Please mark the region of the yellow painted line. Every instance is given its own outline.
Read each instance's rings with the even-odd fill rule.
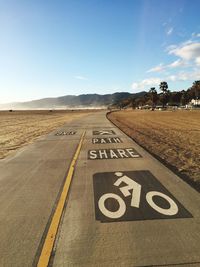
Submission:
[[[75,167],[75,164],[79,155],[83,142],[85,134],[85,132],[84,132],[81,137],[80,141],[74,156],[69,168],[68,174],[67,174],[66,178],[61,195],[59,200],[54,214],[43,246],[38,262],[37,267],[47,267],[48,265],[51,254],[55,240],[59,224],[63,210],[65,203],[69,190],[71,182]]]

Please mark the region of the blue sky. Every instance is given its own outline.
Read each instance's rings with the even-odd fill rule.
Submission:
[[[71,94],[80,94],[95,93],[104,94],[119,91],[137,92],[148,89],[154,85],[157,89],[161,80],[166,80],[171,90],[187,89],[195,79],[200,79],[200,21],[199,16],[200,0],[145,0],[58,0],[54,1],[48,0],[0,0],[0,103],[15,101],[20,101]]]

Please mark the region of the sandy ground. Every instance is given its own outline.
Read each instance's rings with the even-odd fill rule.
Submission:
[[[52,111],[54,112],[46,111],[17,111],[11,112],[1,111],[0,114],[0,159],[4,158],[10,153],[15,151],[21,147],[33,141],[40,136],[48,133],[68,122],[72,121],[74,119],[82,117],[86,115],[90,111],[76,111],[72,112],[62,111]]]
[[[109,118],[124,131],[140,144],[151,152],[163,159],[163,160],[176,168],[176,170],[186,175],[193,180],[200,184],[200,111],[147,111],[139,111],[128,110],[124,111],[114,112],[109,114]]]

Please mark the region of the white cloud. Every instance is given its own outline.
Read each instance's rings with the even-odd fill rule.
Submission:
[[[178,45],[176,46],[178,47],[185,46],[189,44],[191,44],[195,41],[192,41],[192,39],[189,39],[185,41]]]
[[[173,32],[174,28],[172,27],[168,29],[167,30],[166,34],[169,35],[171,35]]]
[[[136,82],[132,84],[132,89],[138,89],[142,90],[144,89],[148,89],[148,87],[153,86],[159,85],[159,84],[162,80],[160,78],[156,78],[152,77],[154,78],[145,79],[140,82]]]
[[[192,35],[192,37],[196,38],[194,37],[199,38],[200,37],[200,33],[197,33],[193,32]]]
[[[188,65],[186,62],[180,59],[177,60],[167,65],[163,65],[162,63],[157,66],[154,67],[148,70],[147,73],[156,72],[161,72],[169,68],[173,68],[184,67]]]
[[[200,57],[197,57],[195,61],[198,67],[199,65],[200,67]]]
[[[173,45],[168,45],[170,46],[166,47],[165,51],[168,52],[172,50],[177,48],[177,45],[171,44]]]
[[[178,45],[173,45],[169,46],[166,50],[168,53],[168,54],[176,56],[180,58],[173,63],[168,66],[171,67],[180,67],[189,66],[189,63],[199,66],[200,64],[200,42],[195,42],[191,40],[188,40]],[[195,33],[193,33],[193,35],[198,35]],[[198,34],[199,35],[200,37],[200,34]]]
[[[165,51],[168,53],[171,51],[176,49],[177,48],[185,46],[194,42],[190,39],[187,40],[179,44],[175,44],[177,45],[173,44],[166,47]]]
[[[185,45],[181,45],[173,49],[169,50],[169,54],[172,54],[177,56],[187,61],[191,60],[195,60],[196,58],[200,57],[200,43],[198,42],[193,43],[193,42],[191,43],[186,43]]]
[[[148,70],[147,73],[156,72],[161,72],[167,69],[178,68],[183,67],[187,67],[191,64],[198,66],[200,65],[200,42],[193,42],[192,40],[188,40],[178,45],[171,45],[167,47],[166,52],[170,55],[174,55],[178,57],[178,59],[171,63],[165,65],[162,63]]]
[[[162,73],[162,76],[160,78],[156,77],[152,77],[148,79],[143,79],[142,81],[133,83],[132,86],[133,89],[146,89],[146,90],[152,86],[157,86],[162,80],[174,82],[177,81],[192,81],[196,80],[200,78],[200,42],[189,40],[177,45],[172,45],[167,47],[166,51],[169,55],[173,55],[178,58],[170,64],[164,64],[162,63],[148,70],[147,73],[155,72],[156,73]],[[177,72],[170,74],[171,71],[176,68],[177,69],[184,67],[190,67],[190,71],[186,70]]]
[[[147,73],[154,72],[160,72],[164,70],[165,68],[165,67],[162,63],[160,64],[159,65],[152,68],[147,71]]]
[[[73,78],[80,80],[87,80],[89,79],[83,76],[76,76]]]
[[[184,61],[180,59],[177,60],[168,65],[166,65],[170,68],[174,68],[183,67],[187,66],[187,63]]]
[[[165,79],[172,81],[176,81],[177,80],[177,76],[175,75],[171,75],[169,76]]]
[[[148,90],[152,86],[158,87],[161,81],[165,81],[169,82],[169,81],[173,82],[178,81],[193,81],[199,79],[200,75],[200,70],[198,69],[194,69],[191,71],[186,72],[182,71],[174,75],[163,76],[162,78],[154,77],[148,78],[150,79],[145,79],[139,82],[136,82],[132,84],[132,89],[137,90]]]
[[[179,72],[178,74],[174,75],[173,75],[166,77],[166,80],[175,81],[186,81],[190,80],[192,81],[198,79],[199,79],[200,75],[200,70],[196,69],[192,70],[194,71],[186,72]]]

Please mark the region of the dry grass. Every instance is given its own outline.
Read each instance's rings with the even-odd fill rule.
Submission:
[[[31,142],[40,136],[48,133],[68,122],[86,115],[89,112],[85,111],[76,111],[72,112],[66,111],[55,111],[51,112],[47,111],[19,111],[9,112],[1,111],[0,114],[0,159],[5,158],[11,151],[15,151],[19,148],[26,144]]]
[[[172,112],[168,111],[138,111],[126,110],[128,111],[113,112],[108,117],[124,131],[144,147],[161,158],[167,163],[175,167],[180,172],[186,175],[198,183],[200,183],[200,111],[176,111]]]

